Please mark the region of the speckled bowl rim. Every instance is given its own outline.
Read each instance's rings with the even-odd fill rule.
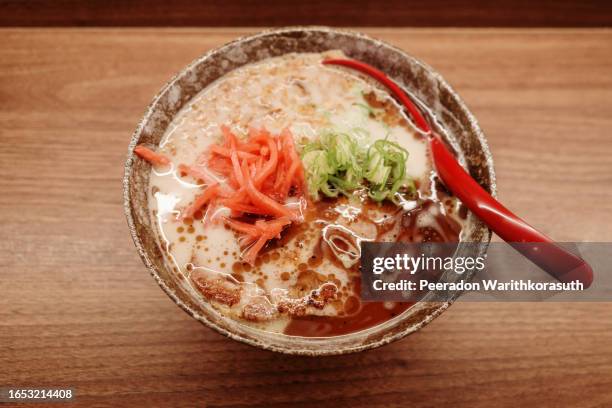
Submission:
[[[260,349],[294,355],[317,356],[339,355],[374,349],[398,340],[421,329],[447,309],[456,300],[456,296],[445,302],[437,302],[437,307],[418,322],[390,336],[384,336],[378,340],[336,350],[319,351],[305,348],[287,348],[254,340],[234,333],[218,325],[198,313],[180,299],[159,276],[145,249],[136,229],[135,222],[131,211],[130,180],[134,159],[133,150],[139,140],[145,126],[154,114],[158,103],[164,94],[192,69],[205,61],[214,54],[243,42],[274,34],[280,34],[298,31],[321,31],[340,34],[370,41],[384,46],[396,52],[404,58],[409,59],[429,73],[451,96],[457,103],[459,111],[468,119],[470,126],[485,159],[485,166],[488,170],[489,192],[496,197],[497,187],[492,155],[485,137],[477,121],[462,99],[440,74],[427,64],[392,45],[359,32],[320,26],[289,26],[283,28],[264,30],[255,34],[240,37],[219,47],[214,48],[194,60],[170,79],[155,96],[147,108],[143,117],[132,135],[124,168],[123,187],[124,210],[129,230],[138,253],[149,272],[167,295],[190,316],[226,337]],[[487,230],[485,242],[490,242],[491,231]]]

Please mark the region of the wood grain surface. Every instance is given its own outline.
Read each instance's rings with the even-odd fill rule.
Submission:
[[[306,406],[491,407],[542,406],[612,407],[612,303],[570,304],[456,304],[425,329],[393,345],[354,355],[326,358],[298,358],[266,352],[233,342],[200,325],[175,306],[148,274],[134,250],[123,215],[121,181],[129,138],[150,100],[168,78],[206,50],[254,30],[243,29],[0,29],[0,386],[64,386],[76,388],[75,406],[92,407],[142,406],[273,407]],[[447,78],[475,113],[489,140],[496,164],[500,197],[510,207],[558,240],[612,241],[612,31],[603,30],[368,29],[368,33],[400,47],[434,66]]]
[[[37,27],[62,26],[233,26],[318,25],[386,27],[556,27],[608,27],[612,25],[612,3],[608,0],[446,0],[320,0],[298,1],[274,0],[208,0],[204,1],[182,0],[87,0],[0,0],[0,26],[33,26]]]

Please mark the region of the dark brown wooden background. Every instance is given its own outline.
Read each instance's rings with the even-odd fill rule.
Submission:
[[[367,0],[311,0],[307,1],[277,0],[262,1],[254,0],[218,0],[206,1],[184,0],[154,0],[150,1],[120,0],[0,0],[0,26],[203,26],[212,27],[235,26],[324,25],[343,26],[398,27],[404,26],[423,27],[440,27],[444,26],[465,27],[599,27],[612,25],[612,1],[608,0],[441,0],[391,0],[387,1]]]
[[[612,406],[612,303],[457,303],[423,330],[382,349],[346,356],[323,358],[299,358],[266,352],[231,341],[202,326],[179,309],[150,277],[133,247],[123,214],[121,182],[129,138],[150,100],[168,78],[205,51],[256,30],[252,29],[170,28],[78,28],[0,29],[0,386],[68,386],[77,389],[76,407],[318,407],[443,407],[464,408],[565,407],[600,408]],[[486,133],[495,161],[500,197],[506,205],[558,240],[612,241],[612,29],[360,29],[401,48],[435,66],[464,98]]]
[[[122,211],[121,179],[129,138],[150,99],[168,78],[205,51],[258,30],[244,27],[308,24],[384,27],[358,30],[396,45],[436,67],[468,103],[485,131],[495,159],[500,198],[510,207],[557,240],[612,241],[612,30],[595,28],[612,26],[612,1],[487,1],[483,0],[401,1],[219,1],[157,0],[149,1],[0,0],[0,386],[74,387],[78,395],[74,407],[340,407],[591,407],[612,407],[612,303],[487,304],[457,303],[425,329],[387,347],[354,355],[324,358],[299,358],[261,351],[224,338],[191,319],[166,297],[145,270],[131,242]],[[81,28],[94,26],[175,26],[171,28]],[[452,26],[469,28],[399,28]]]

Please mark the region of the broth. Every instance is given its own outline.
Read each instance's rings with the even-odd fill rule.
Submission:
[[[159,152],[169,158],[172,164],[169,168],[152,169],[150,180],[150,213],[158,229],[159,244],[170,268],[188,285],[193,296],[227,316],[260,329],[294,336],[321,337],[346,334],[377,325],[398,315],[410,307],[409,303],[362,303],[359,299],[359,245],[361,241],[454,242],[459,240],[466,211],[439,181],[431,165],[426,143],[393,99],[366,79],[343,70],[322,65],[321,60],[327,55],[339,56],[338,51],[324,54],[292,54],[245,66],[226,75],[202,91],[174,118],[160,144]],[[244,261],[245,248],[241,244],[245,237],[219,220],[234,213],[222,205],[205,207],[189,217],[180,217],[185,207],[194,202],[203,189],[210,188],[211,183],[197,178],[186,178],[179,169],[180,164],[197,162],[203,153],[219,140],[227,125],[240,141],[246,140],[249,129],[262,128],[274,134],[281,134],[288,129],[299,149],[329,130],[348,135],[359,145],[368,146],[377,140],[392,141],[409,153],[404,172],[414,183],[415,189],[395,203],[388,200],[376,204],[361,188],[340,197],[306,201],[296,196],[287,198],[285,206],[300,209],[301,218],[284,227],[279,237],[272,238],[263,246],[252,264]],[[246,212],[231,216],[238,222],[253,225],[263,217]],[[228,182],[217,177],[221,185]]]

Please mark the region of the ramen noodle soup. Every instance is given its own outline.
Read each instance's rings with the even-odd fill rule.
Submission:
[[[322,65],[323,58],[343,56],[336,51],[323,54],[291,54],[250,64],[225,75],[193,98],[172,121],[158,147],[137,146],[136,153],[151,163],[149,209],[168,268],[178,275],[195,299],[217,310],[220,314],[259,329],[293,336],[322,337],[346,334],[372,327],[397,316],[412,305],[408,303],[360,302],[360,243],[367,241],[412,242],[458,242],[467,211],[444,187],[433,170],[426,141],[392,97],[370,80],[344,69]]]

